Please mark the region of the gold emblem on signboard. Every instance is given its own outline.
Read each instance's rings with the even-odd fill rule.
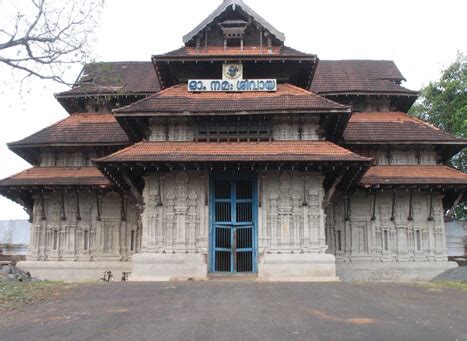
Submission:
[[[224,79],[235,80],[239,79],[243,79],[243,65],[241,64],[224,64],[223,67],[223,75]]]

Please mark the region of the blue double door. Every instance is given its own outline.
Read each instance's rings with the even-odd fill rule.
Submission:
[[[211,273],[252,273],[257,272],[257,210],[258,206],[256,183],[256,175],[251,174],[223,174],[221,175],[212,175],[210,181],[210,217],[211,223],[210,242],[211,246],[210,265]]]

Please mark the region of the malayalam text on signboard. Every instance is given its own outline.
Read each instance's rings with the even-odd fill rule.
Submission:
[[[240,92],[257,91],[272,92],[277,91],[277,80],[271,79],[247,80],[228,80],[188,80],[188,91],[193,92]]]

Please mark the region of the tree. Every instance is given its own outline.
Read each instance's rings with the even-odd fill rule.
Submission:
[[[24,75],[23,80],[30,77],[36,77],[42,79],[51,80],[65,84],[72,83],[66,78],[73,65],[86,63],[90,55],[90,49],[89,38],[97,24],[103,4],[103,0],[18,0],[4,1],[0,0],[0,63],[10,69],[19,71]]]
[[[420,98],[410,111],[409,114],[425,120],[438,127],[455,136],[467,138],[467,54],[459,52],[456,61],[443,71],[440,79],[429,84],[429,85],[422,89]],[[467,171],[467,153],[463,151],[450,160],[450,164],[454,167],[466,173]],[[458,219],[467,219],[467,204],[464,202],[455,209],[454,217]]]

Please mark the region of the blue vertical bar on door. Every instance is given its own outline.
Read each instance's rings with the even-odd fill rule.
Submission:
[[[242,272],[257,272],[257,213],[258,207],[256,174],[211,174],[210,179],[210,197],[209,204],[210,230],[209,234],[210,244],[209,268],[211,272],[233,273]],[[224,192],[226,188],[230,189],[230,195]],[[230,217],[225,215],[229,212]]]

